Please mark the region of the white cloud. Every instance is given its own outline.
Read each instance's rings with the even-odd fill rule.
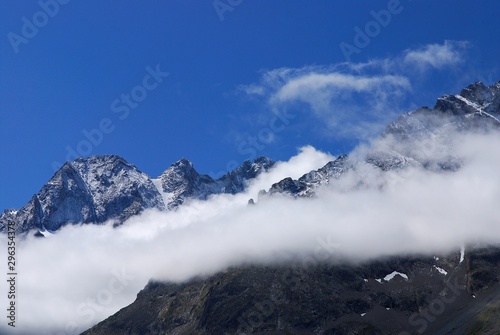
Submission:
[[[428,44],[416,50],[406,50],[404,54],[404,61],[407,65],[416,66],[421,70],[429,68],[441,69],[445,67],[454,66],[463,62],[464,58],[463,59],[464,51],[468,48],[468,43],[463,41],[447,41],[442,44]]]
[[[264,88],[261,86],[253,84],[249,84],[251,85],[240,85],[238,89],[248,95],[264,95]]]
[[[330,135],[329,136],[341,138],[369,138],[381,131],[381,125],[386,123],[401,112],[398,105],[400,99],[411,90],[411,84],[405,76],[389,74],[359,74],[359,68],[353,71],[354,67],[342,63],[337,66],[324,67],[310,66],[296,69],[290,68],[281,68],[266,72],[262,75],[260,85],[253,84],[246,87],[245,92],[257,92],[266,98],[271,110],[291,107],[295,107],[303,113],[303,105],[305,104]]]
[[[130,303],[150,278],[172,281],[181,281],[194,276],[214,273],[229,266],[250,262],[267,263],[288,257],[313,255],[326,242],[331,257],[366,259],[409,252],[437,253],[457,249],[462,243],[484,241],[500,241],[499,217],[500,176],[497,172],[500,164],[500,139],[498,134],[492,136],[480,135],[455,137],[455,153],[464,159],[464,167],[456,173],[431,173],[417,168],[385,173],[366,164],[360,164],[357,169],[318,193],[317,198],[293,200],[279,196],[260,200],[256,206],[247,206],[247,199],[255,198],[258,191],[287,176],[297,177],[313,168],[318,168],[331,159],[330,155],[319,152],[310,147],[303,148],[300,154],[258,178],[245,194],[216,196],[207,201],[192,201],[175,212],[148,211],[131,219],[118,229],[92,225],[66,227],[52,237],[45,239],[29,239],[19,243],[19,313],[18,334],[65,334],[78,333],[64,328],[90,326]],[[0,327],[1,334],[9,334],[4,322]],[[0,290],[6,293],[6,282],[1,281]],[[0,244],[6,250],[4,237]]]
[[[318,129],[324,128],[328,137],[358,139],[370,139],[378,135],[385,125],[396,116],[407,110],[412,103],[407,103],[415,80],[422,80],[421,74],[430,69],[444,69],[459,65],[463,62],[468,42],[458,41],[446,41],[441,44],[429,44],[417,49],[408,49],[399,55],[382,59],[372,59],[363,63],[355,63],[345,62],[322,66],[306,66],[299,68],[279,68],[262,72],[259,82],[239,87],[240,91],[252,96],[264,98],[270,110],[295,108],[305,116],[309,112],[318,122]],[[415,79],[415,69],[420,73]]]
[[[276,92],[272,98],[281,102],[297,100],[302,100],[309,103],[314,106],[319,105],[335,97],[341,96],[343,92],[347,91],[360,92],[372,92],[379,97],[380,91],[392,88],[398,88],[406,90],[410,88],[410,84],[407,78],[392,75],[368,77],[366,76],[356,76],[333,72],[329,73],[318,73],[313,72],[291,79]]]

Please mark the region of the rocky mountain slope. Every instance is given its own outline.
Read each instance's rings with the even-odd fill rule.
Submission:
[[[43,234],[49,231],[55,231],[66,224],[89,223],[99,224],[111,219],[122,221],[146,208],[154,208],[163,209],[164,205],[160,194],[156,189],[149,177],[135,167],[116,155],[108,156],[93,156],[85,159],[80,157],[74,161],[65,163],[31,200],[19,211],[5,211],[0,218],[0,230],[4,229],[6,222],[12,220],[16,223],[17,233],[25,233],[29,231],[37,231]]]
[[[459,253],[438,257],[397,257],[355,265],[338,263],[334,265],[326,262],[298,263],[293,265],[249,266],[234,268],[207,278],[198,278],[182,284],[169,284],[150,282],[138,295],[134,303],[81,335],[208,334],[347,334],[488,334],[487,329],[499,331],[497,319],[500,314],[500,248],[478,248],[469,252],[462,261]]]
[[[248,181],[256,177],[261,173],[266,171],[272,167],[274,163],[271,159],[264,157],[259,157],[253,163],[249,161],[245,161],[241,166],[216,180],[207,175],[200,175],[194,168],[192,163],[184,158],[173,164],[169,168],[163,172],[159,178],[161,182],[161,189],[166,195],[166,199],[165,204],[167,209],[173,209],[179,206],[187,199],[193,199],[206,200],[210,195],[223,193],[234,194],[241,192],[245,189]]]
[[[323,167],[317,170],[314,170],[304,175],[297,180],[293,180],[292,178],[287,178],[272,185],[268,193],[272,195],[277,193],[290,195],[294,197],[305,197],[312,196],[316,188],[325,185],[338,178],[349,169],[353,168],[353,162],[350,161],[346,155],[341,155],[335,160],[328,163]]]
[[[211,194],[228,193],[235,193],[243,191],[247,182],[273,166],[274,162],[266,157],[257,158],[254,162],[246,161],[238,168],[215,180],[208,176],[198,174],[191,163],[184,158],[171,165],[158,179],[153,179],[133,165],[116,155],[104,155],[77,159],[71,162],[66,162],[30,201],[19,210],[5,210],[0,217],[0,232],[4,231],[8,221],[16,222],[16,229],[18,234],[33,232],[41,236],[55,231],[67,224],[101,224],[112,219],[118,224],[148,208],[155,208],[159,210],[172,210],[188,199],[207,199]]]

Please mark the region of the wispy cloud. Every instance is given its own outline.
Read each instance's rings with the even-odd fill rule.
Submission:
[[[470,43],[463,41],[451,41],[447,40],[442,44],[429,44],[415,50],[406,50],[404,53],[404,63],[411,66],[416,66],[418,69],[423,70],[430,68],[439,69],[454,66],[463,62],[463,55]]]
[[[239,89],[246,94],[264,98],[270,110],[295,108],[300,112],[309,111],[325,129],[330,137],[364,139],[371,138],[378,134],[386,123],[405,110],[404,101],[412,91],[412,84],[415,67],[420,71],[431,69],[441,69],[461,64],[468,42],[446,41],[442,44],[430,44],[414,50],[406,50],[399,55],[382,59],[373,59],[363,63],[354,63],[346,62],[322,66],[306,66],[299,68],[280,68],[262,72],[259,82],[240,86]]]
[[[265,97],[269,108],[273,110],[284,108],[294,108],[302,113],[309,110],[319,123],[325,125],[325,130],[335,137],[342,138],[368,138],[380,131],[380,125],[385,123],[399,113],[398,103],[411,89],[411,83],[405,76],[382,73],[373,75],[357,73],[353,70],[345,71],[346,66],[338,65],[325,67],[315,66],[309,66],[301,68],[282,68],[269,71],[263,74],[259,85],[254,84],[241,87],[244,92],[254,94]]]
[[[410,84],[406,77],[388,75],[368,77],[366,76],[358,76],[333,72],[322,73],[320,72],[311,72],[292,78],[273,95],[272,99],[282,102],[297,100],[301,100],[309,103],[314,106],[322,104],[322,100],[329,99],[342,96],[346,92],[369,93],[379,96],[381,92],[391,88],[399,88],[406,90],[410,88]]]

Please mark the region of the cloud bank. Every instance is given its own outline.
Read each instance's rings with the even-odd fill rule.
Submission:
[[[200,275],[209,275],[232,266],[250,263],[269,263],[307,257],[321,253],[323,258],[362,261],[384,256],[411,253],[443,253],[458,249],[463,244],[500,242],[500,205],[500,177],[498,173],[500,137],[496,134],[456,135],[447,143],[464,163],[458,172],[438,173],[416,167],[386,173],[366,163],[360,163],[342,178],[319,190],[316,197],[296,200],[283,196],[261,197],[255,206],[246,205],[249,198],[257,199],[258,191],[287,176],[298,177],[312,169],[317,169],[334,158],[311,147],[303,148],[299,154],[256,179],[244,194],[215,196],[207,201],[192,201],[174,212],[147,211],[129,220],[121,227],[87,225],[66,227],[56,234],[45,239],[30,238],[20,242],[18,253],[19,263],[19,301],[18,328],[13,331],[2,324],[0,330],[1,334],[77,334],[134,301],[137,293],[152,278],[165,281],[181,281]],[[2,239],[1,247],[6,251],[6,241]],[[6,292],[6,284],[2,282],[0,290]]]

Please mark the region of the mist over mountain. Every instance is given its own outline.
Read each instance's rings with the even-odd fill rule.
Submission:
[[[18,250],[23,284],[19,302],[23,309],[22,334],[78,333],[91,334],[377,334],[498,334],[498,300],[500,289],[499,173],[500,159],[500,82],[490,86],[477,82],[463,89],[459,94],[440,97],[433,108],[424,107],[404,114],[388,125],[380,137],[338,158],[306,146],[287,162],[274,162],[265,156],[245,163],[217,180],[197,172],[192,163],[183,157],[154,179],[117,155],[93,156],[66,163],[20,210],[5,210],[0,219],[0,231],[5,231],[6,223],[13,222],[22,241]]]

